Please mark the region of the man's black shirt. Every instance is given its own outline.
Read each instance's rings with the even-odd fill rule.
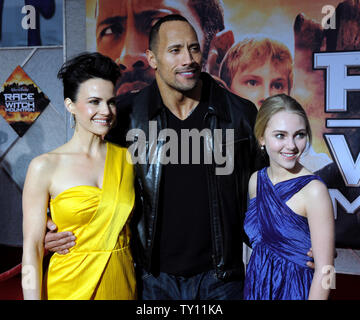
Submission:
[[[211,234],[209,200],[206,173],[206,164],[204,164],[204,139],[200,138],[200,150],[194,150],[200,153],[200,164],[193,164],[192,138],[189,139],[189,147],[182,151],[189,153],[189,164],[182,164],[181,148],[188,145],[181,140],[181,130],[189,131],[195,128],[200,133],[205,127],[204,119],[208,108],[208,93],[204,89],[202,98],[200,102],[186,119],[182,120],[178,118],[166,107],[168,129],[172,129],[177,133],[178,141],[178,164],[170,163],[163,166],[160,194],[159,217],[157,224],[157,253],[159,257],[159,271],[181,276],[189,276],[212,269],[211,254]]]

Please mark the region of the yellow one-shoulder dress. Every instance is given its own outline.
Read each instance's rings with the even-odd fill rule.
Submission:
[[[75,186],[64,191],[55,198],[50,200],[51,216],[59,231],[71,231],[76,237],[76,244],[67,255],[54,254],[51,258],[45,279],[44,298],[51,299],[69,299],[74,300],[105,299],[110,300],[119,299],[123,300],[136,299],[136,285],[133,261],[129,245],[130,238],[129,217],[133,209],[135,196],[134,191],[134,176],[133,167],[126,159],[127,150],[107,142],[107,151],[102,189],[92,186]]]

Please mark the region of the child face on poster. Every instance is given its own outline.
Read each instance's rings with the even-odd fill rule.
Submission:
[[[246,39],[233,46],[226,55],[220,69],[220,77],[234,93],[253,102],[256,106],[259,109],[266,98],[280,93],[290,94],[293,80],[293,64],[290,52],[284,45],[276,41],[265,38],[266,39]]]
[[[279,70],[269,59],[261,66],[256,66],[253,68],[247,68],[243,71],[236,72],[231,84],[230,89],[238,95],[251,101],[255,104],[258,109],[260,108],[265,99],[271,96],[282,93],[289,94],[290,89],[288,85],[286,70]]]

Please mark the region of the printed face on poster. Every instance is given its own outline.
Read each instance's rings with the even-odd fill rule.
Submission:
[[[154,79],[154,74],[146,59],[145,52],[148,46],[148,35],[151,25],[163,15],[178,13],[186,17],[196,30],[202,48],[204,61],[203,69],[208,72],[235,93],[250,100],[259,108],[266,97],[279,93],[286,93],[298,100],[307,112],[313,132],[313,144],[301,161],[310,170],[320,175],[328,186],[335,210],[337,247],[360,248],[360,143],[359,119],[360,115],[360,3],[346,0],[295,1],[275,0],[264,1],[238,0],[209,1],[177,0],[100,0],[87,0],[87,50],[98,51],[109,56],[121,66],[123,73],[117,87],[118,94],[143,88]]]

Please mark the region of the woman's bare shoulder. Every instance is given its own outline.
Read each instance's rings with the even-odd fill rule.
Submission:
[[[55,167],[56,157],[53,156],[48,153],[44,153],[32,159],[29,165],[28,169],[28,173],[32,175],[34,174],[38,174],[43,175],[52,172],[53,168]]]
[[[314,179],[308,183],[304,188],[304,190],[309,197],[314,199],[315,201],[319,198],[316,198],[322,195],[328,195],[328,189],[324,182],[319,179]]]
[[[63,156],[66,152],[67,149],[65,145],[63,145],[59,147],[46,153],[44,153],[32,159],[29,165],[29,170],[34,171],[34,172],[44,174],[49,172],[53,172],[56,167],[57,167]]]

